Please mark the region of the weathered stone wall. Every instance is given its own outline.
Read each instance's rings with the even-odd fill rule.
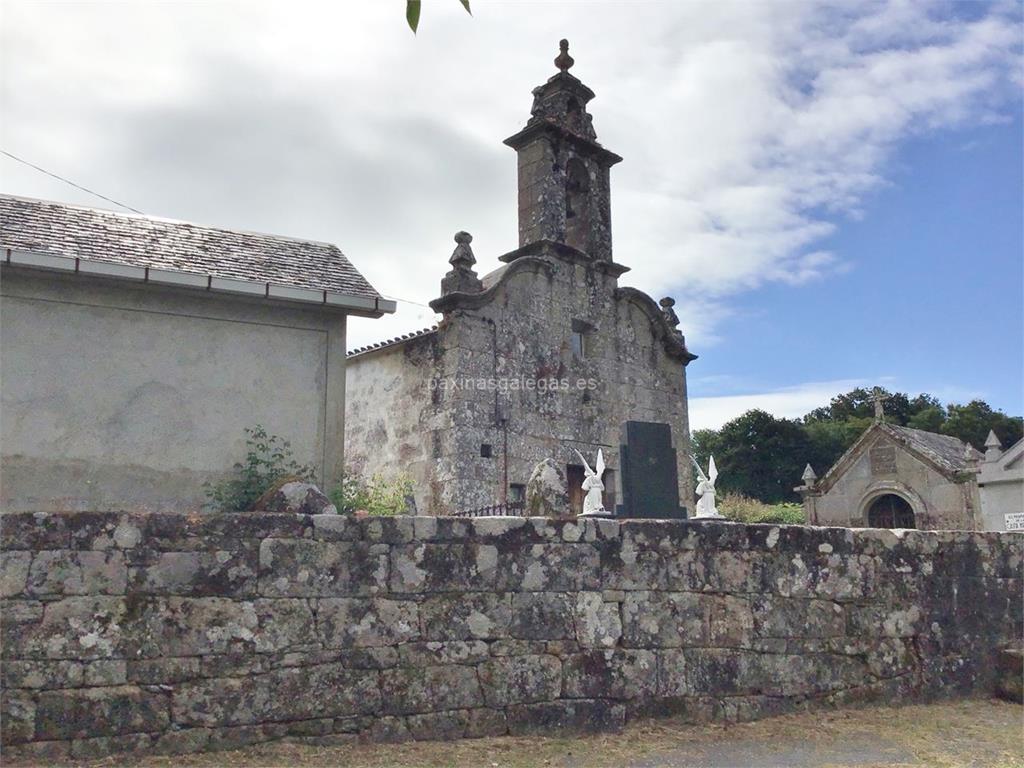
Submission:
[[[50,761],[128,751],[183,752],[231,747],[285,736],[312,740],[449,738],[542,732],[557,728],[610,729],[641,713],[681,712],[695,720],[740,720],[815,705],[987,692],[994,681],[996,648],[1021,636],[1023,535],[862,530],[683,522],[419,518],[353,520],[337,516],[185,516],[76,513],[71,515],[13,514],[2,517],[2,734],[5,762],[22,757]]]

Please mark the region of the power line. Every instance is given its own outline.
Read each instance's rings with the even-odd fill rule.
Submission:
[[[136,213],[142,214],[142,211],[87,188],[59,175],[45,169],[13,154],[0,148],[0,153],[12,159],[38,171],[60,181],[94,196]]]

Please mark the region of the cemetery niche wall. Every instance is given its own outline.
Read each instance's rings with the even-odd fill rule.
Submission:
[[[415,517],[354,519],[336,515],[15,514],[3,516],[0,565],[2,652],[1,736],[5,760],[66,761],[123,752],[182,753],[227,748],[284,737],[318,743],[369,740],[440,739],[619,728],[631,716],[676,712],[693,721],[737,721],[805,708],[876,700],[894,702],[990,692],[997,650],[1021,637],[1024,535],[1009,533],[862,530],[704,522]]]

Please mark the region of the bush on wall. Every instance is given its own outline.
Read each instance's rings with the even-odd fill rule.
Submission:
[[[212,505],[220,512],[249,512],[257,500],[271,487],[287,477],[312,483],[315,472],[313,467],[299,464],[293,457],[290,442],[275,435],[269,435],[262,425],[245,429],[247,450],[245,461],[234,465],[235,476],[216,483],[205,483],[205,488]]]

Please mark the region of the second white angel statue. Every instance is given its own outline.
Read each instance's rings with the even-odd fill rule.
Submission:
[[[602,451],[599,449],[597,454],[596,471],[592,469],[579,450],[573,449],[583,464],[585,475],[581,488],[585,493],[582,516],[591,515],[602,516],[607,514],[603,506],[603,495],[604,487],[602,479],[605,469],[605,465]]]
[[[713,455],[709,460],[708,472],[706,475],[692,455],[691,460],[696,468],[699,479],[696,491],[699,497],[693,518],[719,518],[723,516],[718,512],[715,502],[716,493],[715,484],[718,474]]]

